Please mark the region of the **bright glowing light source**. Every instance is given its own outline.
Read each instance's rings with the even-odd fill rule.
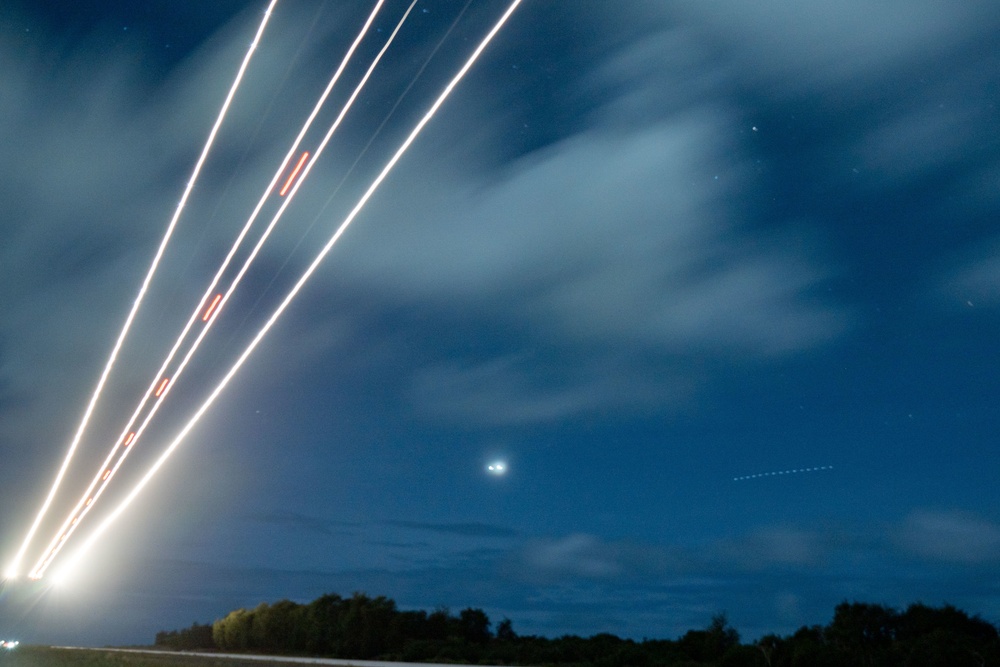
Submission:
[[[218,293],[214,298],[210,305],[203,316],[202,319],[207,322],[211,316],[218,304],[222,297],[222,293]]]
[[[128,446],[131,444],[135,437],[135,432],[130,432],[125,441],[124,442],[124,446]]]
[[[309,151],[303,153],[288,179],[278,194],[281,196],[285,196],[302,167],[309,156]]]
[[[160,397],[163,392],[167,386],[169,382],[169,378],[164,378],[157,389],[154,395],[156,397]]]
[[[66,585],[70,581],[73,570],[73,563],[69,563],[53,572],[53,573],[46,578],[53,584],[61,587]]]
[[[106,480],[111,473],[111,471],[110,469],[106,469],[102,477],[102,480]]]
[[[506,471],[507,467],[505,463],[500,461],[489,464],[487,467],[488,472],[494,475],[503,475]]]
[[[17,566],[12,564],[5,569],[4,574],[4,578],[9,580],[17,578],[19,574]]]

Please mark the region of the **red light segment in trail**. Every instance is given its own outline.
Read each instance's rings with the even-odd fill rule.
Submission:
[[[93,502],[93,498],[92,497],[87,499],[86,506],[90,506],[92,503]]]
[[[167,386],[169,382],[169,378],[164,378],[157,389],[154,395],[156,397],[160,397],[163,392]]]
[[[106,480],[110,474],[112,470],[108,469],[103,473],[102,480]]]
[[[215,296],[213,300],[204,314],[202,319],[207,322],[211,316],[220,301],[222,297],[221,293]]]
[[[130,432],[124,442],[124,446],[127,447],[131,444],[135,437],[135,432]]]
[[[285,184],[279,192],[279,196],[285,196],[302,167],[309,156],[309,152],[304,152]]]

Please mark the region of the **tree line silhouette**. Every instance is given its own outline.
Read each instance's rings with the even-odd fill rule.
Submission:
[[[196,623],[187,629],[158,632],[154,644],[176,650],[208,649],[394,661],[508,665],[556,665],[592,667],[1000,667],[1000,634],[993,624],[948,605],[937,608],[915,603],[902,611],[876,604],[846,601],[837,606],[829,625],[802,627],[790,636],[767,635],[752,643],[743,643],[723,613],[714,617],[707,628],[689,631],[676,640],[661,639],[637,641],[603,633],[586,638],[570,635],[554,639],[516,634],[509,619],[504,619],[491,632],[491,621],[481,609],[467,608],[455,615],[444,609],[428,611],[398,611],[394,600],[357,593],[348,598],[328,593],[305,605],[286,600],[233,611],[210,625]]]

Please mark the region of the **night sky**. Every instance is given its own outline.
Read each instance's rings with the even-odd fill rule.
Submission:
[[[154,634],[282,598],[305,602],[327,592],[386,595],[408,609],[478,607],[522,633],[673,638],[723,611],[745,639],[828,621],[840,601],[949,603],[1000,623],[1000,132],[1000,15],[995,0],[680,0],[674,1],[526,0],[223,394],[147,488],[63,583],[7,581],[0,595],[0,634],[35,643],[150,643]],[[42,504],[264,8],[265,1],[159,2],[23,0],[0,7],[0,559],[12,558]],[[102,462],[372,6],[361,2],[280,0],[58,496],[27,557],[37,556]],[[140,478],[230,366],[434,98],[507,5],[502,1],[421,0],[181,380],[67,550]],[[314,147],[408,3],[389,0],[303,147]]]

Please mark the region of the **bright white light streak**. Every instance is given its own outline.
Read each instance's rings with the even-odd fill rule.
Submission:
[[[75,551],[64,566],[69,571],[130,505],[155,475],[215,401],[270,330],[369,200],[416,138],[521,3],[523,0],[514,0],[499,20],[481,42],[393,155],[288,294],[220,382],[162,454],[132,490],[86,539],[79,549]]]
[[[249,268],[316,162],[405,22],[418,0],[413,0],[343,107],[319,146],[312,160],[308,163],[286,199],[276,213],[220,301],[214,299],[215,316],[223,308]],[[136,440],[141,436],[204,339],[215,320],[214,314],[202,329],[170,379],[163,379],[153,395],[158,399],[135,433]],[[72,521],[74,514],[81,509],[79,503],[31,571],[31,577],[39,578],[61,549],[67,537],[75,531],[77,526]],[[176,352],[205,301],[211,293],[221,273],[220,269],[216,279],[204,296],[161,369],[165,369]],[[101,483],[92,499],[96,502],[126,459],[130,450],[126,449],[112,468],[109,475],[105,474],[94,483]],[[261,200],[262,204],[286,164],[275,176]],[[131,427],[137,414],[148,398],[148,392],[126,429]],[[296,167],[297,172],[308,155],[307,151]],[[119,448],[115,445],[107,461],[112,459]],[[82,510],[80,517],[85,516],[90,510],[89,506]],[[93,490],[94,482],[85,492],[85,498]],[[231,258],[231,252],[225,263],[226,266]],[[343,63],[336,76],[343,70]],[[374,18],[374,11],[368,22]],[[259,212],[259,205],[253,217]],[[364,35],[364,29],[358,38]],[[293,155],[294,149],[287,156]],[[315,114],[310,117],[310,123]]]
[[[38,514],[8,570],[15,573],[19,570],[21,561],[55,496],[90,418],[125,339],[176,225],[189,197],[215,138],[268,22],[278,0],[271,0],[265,12],[254,39],[251,43],[208,137],[183,194],[161,242],[104,369],[79,426],[53,484]]]
[[[207,289],[157,373],[124,429],[119,439],[125,437],[138,418],[167,368],[177,353],[224,273],[278,182],[322,107],[349,63],[352,56],[367,33],[383,5],[385,0],[378,0],[367,19],[338,66],[271,180]],[[88,506],[94,502],[107,485],[103,484],[97,494],[91,495],[95,487],[103,481],[101,475],[115,457],[119,448],[116,443],[83,496],[55,536],[32,570],[34,574],[52,556],[51,551],[56,548],[63,533],[68,529],[73,518],[86,501]],[[225,301],[214,301],[206,319],[214,320]],[[136,432],[135,441],[139,438],[159,406],[159,400],[154,406],[151,413]],[[184,368],[180,368],[173,376],[175,382]],[[123,458],[113,468],[111,479],[123,460]]]

